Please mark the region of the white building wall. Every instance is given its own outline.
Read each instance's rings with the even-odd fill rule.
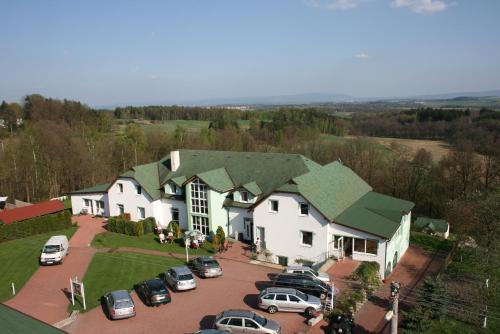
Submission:
[[[119,215],[117,204],[123,204],[125,213],[129,213],[132,220],[137,221],[141,219],[138,216],[138,207],[142,207],[145,208],[145,217],[154,217],[153,202],[151,198],[143,188],[142,190],[142,194],[138,195],[135,186],[139,184],[135,180],[127,178],[118,178],[111,186],[108,191],[109,207],[111,216],[115,216]],[[123,184],[123,193],[120,193],[118,183]]]
[[[107,193],[93,193],[89,194],[76,194],[71,196],[72,211],[73,215],[77,215],[81,213],[85,209],[89,214],[100,215],[107,217],[110,215],[108,197]],[[104,210],[98,209],[97,202],[100,201],[104,201]],[[84,198],[92,201],[93,211],[91,206],[85,206]]]
[[[265,246],[269,251],[273,253],[272,259],[277,263],[277,256],[283,256],[288,257],[288,264],[294,264],[296,259],[303,259],[317,263],[324,260],[327,252],[328,223],[324,217],[313,207],[309,205],[309,215],[305,216],[300,216],[299,205],[300,202],[308,202],[301,196],[296,194],[282,193],[274,193],[255,207],[253,212],[254,226],[254,235],[257,236],[256,230],[260,227],[264,227],[265,231]],[[313,232],[313,245],[309,246],[301,245],[301,231]],[[279,200],[279,209],[277,213],[269,211],[269,200]]]
[[[244,220],[245,218],[252,219],[254,215],[246,209],[241,208],[237,208],[231,207],[229,210],[229,236],[233,238],[237,239],[239,233],[245,233]]]
[[[166,199],[162,199],[153,202],[154,214],[155,220],[159,223],[165,228],[166,228],[172,219],[171,210],[173,208],[177,208],[179,211],[179,226],[181,230],[187,230],[188,228],[186,203],[180,200]]]
[[[333,246],[333,239],[334,235],[341,236],[345,238],[356,238],[365,239],[378,240],[378,247],[377,254],[370,254],[357,252],[356,253],[352,247],[352,259],[358,261],[369,261],[378,262],[380,267],[380,272],[382,279],[384,271],[385,263],[386,240],[368,233],[350,228],[345,226],[334,223],[329,223],[329,236],[330,246]],[[334,256],[339,257],[341,252],[337,249],[330,248],[331,252]],[[343,243],[346,243],[345,239]],[[351,248],[353,245],[351,242]]]

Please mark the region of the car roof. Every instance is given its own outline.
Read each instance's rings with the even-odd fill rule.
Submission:
[[[251,311],[247,310],[227,310],[222,312],[222,316],[225,317],[244,317],[253,318],[253,317],[255,313]]]
[[[118,290],[110,293],[114,300],[129,299],[131,299],[131,297],[128,291],[126,290]]]
[[[46,245],[49,244],[55,244],[68,241],[67,240],[67,237],[64,235],[57,235],[59,236],[54,236],[50,237],[48,241],[47,240]]]
[[[311,280],[315,279],[315,278],[309,275],[300,273],[281,273],[277,275],[276,278],[277,279],[281,277],[294,278],[302,278]]]
[[[212,261],[215,260],[213,256],[201,256],[197,257],[198,260],[205,261],[210,261],[208,260]]]
[[[153,279],[152,279],[144,281],[145,284],[149,287],[156,288],[160,287],[164,287],[165,285],[163,281],[157,278]]]
[[[295,295],[297,292],[297,290],[292,288],[271,287],[270,287],[263,290],[262,289],[262,293],[280,293],[291,294]]]
[[[185,266],[181,266],[179,267],[172,267],[171,269],[177,273],[177,274],[181,275],[188,274],[192,274],[191,270],[187,267]]]

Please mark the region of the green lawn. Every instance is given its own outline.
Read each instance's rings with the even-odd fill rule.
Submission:
[[[160,244],[156,235],[152,234],[148,234],[138,237],[110,232],[105,232],[95,236],[94,240],[92,242],[92,246],[98,248],[110,248],[129,247],[160,251],[168,253],[168,252],[172,253],[185,254],[185,248],[182,244],[182,238],[171,244]],[[214,253],[211,243],[205,242],[204,246],[198,250],[189,249],[189,255],[210,255]]]
[[[453,241],[430,235],[423,233],[412,231],[410,235],[410,243],[415,244],[420,246],[426,250],[434,252],[446,252],[446,253],[450,252],[453,246]]]
[[[41,234],[21,239],[0,243],[0,302],[10,299],[12,295],[11,290],[11,283],[15,283],[16,291],[20,290],[38,268],[40,263],[38,261],[40,253],[42,247],[49,238],[54,235],[60,235],[64,234],[70,238],[76,231],[78,227],[72,227],[68,229]]]
[[[472,334],[477,333],[477,329],[474,327],[464,323],[448,318],[441,318],[443,319],[433,321],[430,328],[423,334],[458,334],[456,333],[465,334]]]
[[[164,272],[170,267],[184,264],[182,261],[175,258],[142,254],[121,252],[119,253],[99,253],[95,254],[83,279],[85,287],[87,310],[89,310],[100,305],[102,296],[106,293],[115,290],[132,290],[134,285],[144,280],[153,278]],[[75,301],[75,308],[82,310],[82,306]]]

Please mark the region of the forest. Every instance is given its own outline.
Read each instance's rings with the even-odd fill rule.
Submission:
[[[29,95],[20,103],[1,103],[0,118],[5,121],[0,129],[0,192],[2,196],[33,202],[64,195],[71,191],[111,180],[134,165],[158,160],[172,150],[182,148],[299,153],[323,164],[339,159],[366,180],[377,191],[416,202],[415,213],[436,217],[445,217],[450,202],[479,193],[487,193],[497,188],[500,182],[499,139],[500,130],[498,112],[490,110],[444,110],[430,109],[391,111],[378,113],[360,112],[349,118],[340,118],[313,108],[282,108],[271,111],[243,111],[220,108],[178,107],[130,107],[111,110],[96,110],[76,101],[51,99],[38,95]],[[389,149],[384,149],[362,136],[380,135],[408,137],[441,138],[453,144],[454,149],[437,162],[425,148],[412,155],[404,146],[394,145]],[[148,130],[133,120],[150,120],[156,122],[171,120],[206,120],[211,125],[196,132],[178,125],[173,131]],[[347,135],[359,135],[343,141],[325,140],[324,134]],[[245,129],[238,125],[239,120],[246,120],[250,125]],[[118,122],[124,123],[124,131],[117,131]]]

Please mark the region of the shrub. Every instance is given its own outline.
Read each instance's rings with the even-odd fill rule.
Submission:
[[[175,221],[171,221],[168,226],[167,229],[167,231],[172,232],[175,239],[176,237],[176,239],[180,238],[181,230],[180,232],[179,224]]]
[[[148,233],[151,233],[156,225],[156,220],[152,217],[146,219],[138,222],[128,220],[123,216],[118,216],[116,217],[110,217],[106,227],[108,231],[117,233],[124,234],[131,236],[141,236]]]
[[[380,284],[379,269],[381,268],[377,262],[364,262],[360,264],[353,274],[351,275],[351,279],[361,281],[363,288],[368,292],[366,293],[371,293],[376,286],[377,288]]]
[[[146,234],[153,233],[156,227],[156,221],[154,217],[150,217],[143,220],[143,234]]]
[[[220,243],[223,244],[226,238],[225,233],[222,227],[220,226],[219,226],[216,231],[216,235],[218,238]]]
[[[63,211],[61,212],[29,219],[5,225],[0,225],[0,242],[22,238],[34,235],[68,228],[72,226],[71,215],[68,211]]]

